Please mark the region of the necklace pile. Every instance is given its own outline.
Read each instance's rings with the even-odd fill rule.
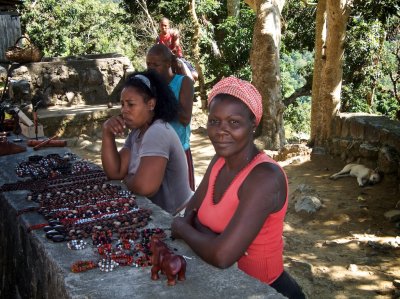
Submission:
[[[98,255],[97,261],[91,260],[84,261],[80,260],[73,263],[71,267],[71,271],[76,273],[98,268],[102,272],[111,272],[119,267],[129,266],[137,268],[151,266],[151,260],[152,252],[150,249],[151,245],[150,244],[152,237],[159,239],[165,239],[166,235],[163,229],[159,228],[147,228],[139,230],[135,229],[127,229],[119,231],[117,240],[113,242],[113,235],[111,230],[104,231],[106,230],[96,228],[96,230],[92,235],[92,241]]]
[[[57,154],[52,154],[45,157],[37,155],[29,157],[27,161],[19,163],[15,169],[17,176],[25,179],[17,182],[0,185],[0,192],[20,190],[30,190],[26,199],[37,203],[38,207],[31,207],[18,211],[18,215],[29,212],[39,212],[48,222],[30,226],[27,231],[42,229],[47,239],[54,242],[66,242],[67,247],[72,251],[86,250],[88,248],[94,249],[97,256],[94,260],[78,260],[72,264],[71,271],[75,273],[82,272],[97,268],[102,272],[111,272],[121,266],[144,267],[151,265],[150,239],[154,236],[162,240],[167,236],[162,228],[145,228],[151,220],[152,210],[138,207],[135,195],[119,186],[109,183],[103,170],[87,161],[78,159],[73,155],[67,154],[62,157]]]

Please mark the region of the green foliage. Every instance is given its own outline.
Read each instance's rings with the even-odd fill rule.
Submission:
[[[160,16],[164,16],[171,20],[173,26],[179,28],[181,36],[181,42],[185,57],[190,59],[192,55],[191,50],[191,43],[193,35],[193,25],[191,16],[189,14],[189,5],[187,0],[175,0],[173,1],[161,1],[165,4],[160,4],[161,12]],[[196,13],[202,28],[200,42],[203,45],[209,43],[209,35],[208,29],[213,27],[212,23],[207,20],[212,19],[223,14],[223,7],[220,0],[203,0],[201,1],[196,1]],[[180,8],[177,10],[178,4]]]
[[[305,85],[309,76],[311,75],[313,60],[313,54],[310,52],[305,52],[293,51],[289,53],[282,53],[281,56],[280,66],[281,74],[281,89],[283,97],[287,98],[297,90]],[[283,116],[286,130],[286,132],[289,136],[294,133],[305,133],[309,134],[310,130],[311,106],[311,97],[300,97],[297,101],[287,107],[286,108]]]
[[[349,24],[349,28],[346,35],[346,42],[345,46],[346,50],[345,62],[343,70],[344,72],[344,77],[346,81],[353,82],[360,85],[366,78],[368,74],[374,74],[380,70],[376,61],[379,59],[385,32],[379,22],[366,22],[362,19],[358,18],[353,18]]]
[[[281,89],[283,97],[286,98],[292,94],[298,89],[305,85],[308,77],[311,75],[313,63],[313,53],[304,51],[305,52],[293,51],[289,53],[281,53],[280,67],[281,75]]]
[[[340,110],[346,112],[369,112],[369,107],[365,99],[365,95],[367,90],[364,86],[356,88],[354,83],[350,82],[342,86],[341,102],[341,106]]]
[[[349,23],[349,27],[347,31],[346,42],[345,62],[343,68],[343,75],[344,83],[342,96],[343,100],[341,111],[356,111],[367,112],[369,109],[366,100],[368,94],[374,89],[381,74],[378,62],[380,58],[380,54],[383,40],[383,31],[380,23],[375,21],[374,23],[366,22],[361,18],[352,18]]]
[[[247,79],[251,78],[251,68],[249,62],[252,34],[255,18],[253,11],[243,4],[238,18],[226,18],[226,5],[225,1],[212,0],[204,0],[200,1],[196,1],[196,13],[202,28],[200,41],[201,55],[201,63],[204,67],[204,73],[207,78],[219,78],[232,74]],[[193,24],[188,10],[189,6],[188,1],[184,0],[172,0],[170,1],[160,0],[146,2],[148,11],[151,16],[153,24],[157,25],[157,31],[159,20],[163,17],[167,17],[171,22],[171,27],[179,28],[181,37],[181,43],[185,57],[190,61],[192,56],[190,43],[193,36]],[[122,5],[130,14],[130,20],[136,36],[141,45],[139,56],[144,60],[147,50],[154,44],[155,36],[149,29],[149,21],[138,1],[133,1],[125,0]],[[218,57],[214,52],[216,44],[223,57]]]
[[[363,0],[356,0],[351,13],[347,28],[345,46],[345,58],[343,68],[343,77],[341,101],[341,111],[379,113],[393,117],[395,109],[400,109],[400,105],[395,103],[393,85],[388,74],[396,75],[399,65],[393,54],[395,45],[399,43],[398,28],[399,28],[398,15],[399,2],[394,0],[383,1]],[[315,20],[316,6],[304,6],[302,2],[297,0],[288,0],[283,11],[283,29],[281,53],[291,55],[292,51],[312,51],[315,41]],[[292,82],[294,78],[286,73],[284,56],[282,55],[281,65],[282,77],[282,92],[285,97],[291,94],[297,86]]]
[[[282,43],[281,52],[289,52],[295,50],[300,51],[304,50],[310,52],[314,50],[315,32],[315,28],[316,6],[305,6],[300,0],[287,0],[282,13]]]
[[[285,122],[285,131],[289,133],[289,135],[296,133],[296,134],[303,133],[310,134],[311,110],[311,97],[301,97],[298,101],[288,106],[285,110],[283,115]]]
[[[96,0],[57,1],[53,0],[44,0],[42,1],[25,1],[21,19],[24,30],[30,37],[35,44],[42,48],[46,56],[62,56],[92,54],[114,52],[126,55],[132,58],[138,45],[132,33],[131,27],[125,23],[126,14],[116,3]]]
[[[163,0],[147,1],[147,10],[151,17],[150,21],[139,1],[123,0],[122,7],[128,12],[134,33],[141,46],[138,55],[144,62],[147,51],[155,42],[156,35],[150,29],[151,23],[156,26],[157,32],[159,22],[162,17],[168,18],[171,22],[170,26],[180,30],[180,39],[185,57],[190,61],[191,53],[191,42],[193,34],[193,26],[191,18],[189,14],[189,2],[185,0],[173,0],[169,1]],[[208,28],[214,26],[207,20],[221,14],[221,1],[215,0],[203,0],[201,1],[196,1],[196,12],[203,28],[202,35],[202,43],[209,43],[208,37]]]
[[[152,1],[110,0],[84,0],[66,1],[44,0],[40,1],[26,0],[21,15],[23,31],[28,33],[33,42],[44,50],[46,56],[61,56],[113,52],[118,52],[129,57],[137,69],[145,69],[145,54],[154,43],[159,20],[164,16],[170,19],[172,26],[179,29],[185,57],[191,61],[191,43],[193,35],[193,24],[188,10],[189,4],[187,0],[156,0]],[[349,19],[346,42],[342,90],[342,111],[359,111],[379,113],[393,117],[400,104],[395,100],[393,83],[390,77],[397,78],[399,63],[394,54],[399,43],[398,28],[399,24],[397,14],[399,5],[397,0],[378,1],[368,0],[356,0]],[[201,27],[201,37],[200,41],[201,61],[206,82],[217,80],[224,76],[234,75],[251,81],[251,67],[249,61],[254,25],[257,16],[242,0],[239,16],[227,18],[226,0],[196,0],[196,11]],[[300,0],[287,0],[282,15],[281,70],[282,94],[286,98],[303,86],[308,86],[312,75],[316,5],[306,6]],[[284,115],[285,121],[294,131],[298,130],[306,132],[302,122],[307,124],[310,106],[309,98],[301,98],[298,104],[290,105]]]
[[[390,90],[386,90],[382,89],[377,92],[376,99],[376,108],[379,113],[383,115],[385,115],[394,120],[397,119],[396,116],[397,111],[400,109],[400,106],[393,94]]]
[[[250,51],[252,44],[253,29],[255,21],[255,15],[253,11],[246,7],[242,7],[238,17],[229,17],[223,20],[208,32],[215,33],[203,40],[202,47],[202,52],[205,53],[204,60],[206,76],[216,78],[216,80],[225,76],[234,75],[247,80],[251,80],[251,67],[249,61]],[[217,55],[212,47],[212,42],[215,37],[220,54],[221,55]]]
[[[387,40],[387,30],[382,22],[375,20],[369,21],[360,17],[355,17],[350,20],[347,32],[346,43],[345,61],[343,69],[343,76],[344,82],[342,90],[342,102],[341,111],[354,112],[362,112],[383,114],[393,118],[397,110],[400,109],[400,103],[396,103],[393,92],[393,86],[388,74],[395,73],[398,68],[398,62],[394,54],[396,46],[396,41]]]
[[[400,6],[398,0],[387,0],[383,1],[369,0],[355,0],[354,5],[355,9],[353,9],[353,13],[357,16],[361,16],[367,21],[378,21],[385,25],[391,18],[396,17],[398,18],[398,14]]]

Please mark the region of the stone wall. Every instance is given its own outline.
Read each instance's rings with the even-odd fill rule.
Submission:
[[[341,157],[346,163],[354,162],[361,163],[369,167],[374,168],[378,167],[378,169],[386,174],[394,174],[400,176],[400,122],[391,120],[386,117],[382,116],[359,113],[342,113],[334,119],[332,126],[332,135],[327,147],[330,154]]]
[[[100,55],[75,56],[60,58],[44,58],[41,62],[25,64],[14,64],[12,67],[9,90],[10,98],[19,103],[30,103],[33,98],[35,102],[41,100],[44,106],[48,106],[61,105],[62,106],[102,104],[119,101],[119,94],[125,77],[128,72],[132,72],[133,68],[128,58],[118,54],[104,54]]]

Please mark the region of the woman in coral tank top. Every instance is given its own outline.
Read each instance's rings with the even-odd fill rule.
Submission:
[[[220,268],[226,268],[238,261],[238,267],[248,274],[270,285],[288,298],[305,298],[301,289],[294,279],[283,269],[283,224],[288,202],[288,182],[284,171],[277,163],[263,152],[258,150],[254,143],[254,132],[260,121],[262,114],[262,99],[255,87],[248,82],[229,76],[217,83],[209,94],[209,114],[207,128],[208,135],[214,147],[216,154],[212,160],[202,181],[186,208],[185,216],[175,218],[172,224],[172,237],[183,239],[204,261]]]

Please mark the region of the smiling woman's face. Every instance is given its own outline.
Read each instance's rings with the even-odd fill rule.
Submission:
[[[217,95],[213,100],[209,108],[209,113],[207,127],[208,135],[218,155],[224,157],[229,157],[239,153],[247,147],[248,145],[253,143],[253,131],[255,128],[255,123],[251,112],[245,104],[235,97],[228,95]]]

